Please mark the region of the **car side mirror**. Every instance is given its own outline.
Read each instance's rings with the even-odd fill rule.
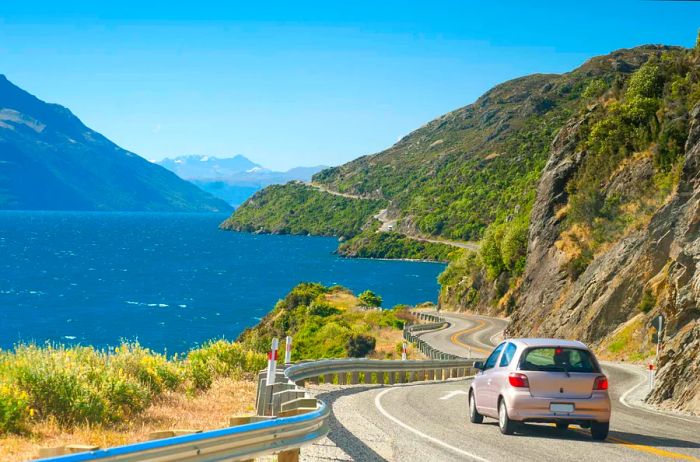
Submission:
[[[476,361],[473,367],[478,370],[483,371],[484,369],[484,363],[481,361]]]

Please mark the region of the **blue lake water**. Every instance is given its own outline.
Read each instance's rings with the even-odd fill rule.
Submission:
[[[103,347],[116,344],[122,339],[134,340],[160,351],[176,352],[185,351],[213,338],[235,339],[244,328],[254,325],[297,283],[307,281],[343,285],[357,292],[370,288],[384,298],[384,306],[435,301],[438,293],[437,277],[445,265],[433,263],[344,259],[333,254],[338,242],[331,238],[260,235],[219,231],[216,227],[226,216],[213,214],[84,213],[74,212],[0,212],[0,348],[7,348],[21,341],[77,343]]]

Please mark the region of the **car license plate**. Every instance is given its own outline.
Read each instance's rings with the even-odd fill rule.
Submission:
[[[551,403],[550,406],[550,410],[551,412],[560,413],[572,413],[574,410],[574,404],[562,403]]]

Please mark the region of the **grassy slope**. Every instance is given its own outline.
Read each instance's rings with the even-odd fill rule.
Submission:
[[[351,335],[362,334],[374,337],[377,345],[369,357],[399,359],[403,322],[413,317],[400,307],[390,310],[366,310],[359,298],[346,289],[305,283],[294,288],[256,327],[246,330],[237,342],[217,341],[191,351],[185,356],[169,358],[134,344],[124,344],[113,350],[102,351],[89,347],[76,347],[19,345],[14,350],[0,351],[0,445],[9,460],[25,460],[34,456],[39,447],[73,444],[90,444],[106,447],[147,439],[149,431],[178,428],[211,429],[225,425],[228,415],[251,413],[256,387],[252,376],[266,365],[265,356],[273,336],[284,339],[286,335],[294,335],[293,360],[329,357],[346,357],[345,344]],[[409,357],[419,357],[420,353],[409,348]]]
[[[291,182],[285,185],[276,185],[270,186],[259,192],[249,199],[228,219],[220,226],[224,229],[252,232],[263,232],[285,234],[306,234],[350,237],[358,234],[371,216],[384,206],[385,200],[358,200],[327,194],[298,182]]]
[[[292,360],[347,357],[345,346],[351,335],[362,334],[369,335],[377,339],[377,347],[373,357],[390,358],[399,358],[397,346],[402,340],[402,329],[405,320],[412,319],[411,315],[399,307],[391,310],[363,310],[358,298],[346,289],[338,286],[328,288],[316,283],[304,283],[297,286],[283,299],[278,302],[276,306],[256,327],[245,330],[238,339],[243,345],[257,351],[267,351],[273,336],[282,339],[287,335],[292,335],[294,339]]]
[[[314,181],[332,190],[385,201],[393,215],[399,218],[394,231],[459,240],[473,240],[481,238],[489,226],[503,223],[512,219],[525,221],[525,230],[539,175],[548,157],[550,143],[562,125],[582,107],[586,89],[596,82],[609,86],[623,79],[651,55],[660,54],[660,47],[639,47],[592,59],[574,71],[563,75],[531,75],[498,85],[472,104],[442,116],[411,133],[390,148],[377,154],[362,157],[341,166],[324,170],[314,176]],[[332,234],[348,236],[347,231],[363,228],[357,221],[370,219],[372,213],[349,214],[335,204],[337,197],[321,199],[306,191],[307,198],[302,197],[299,185],[289,184],[269,189],[239,208],[226,225],[235,229],[289,232],[292,222],[301,230],[313,234]],[[406,242],[379,242],[388,239],[365,233],[343,248],[351,255],[414,258],[418,254],[430,258],[430,251],[418,251]],[[524,254],[523,245],[514,252]],[[373,206],[374,212],[383,206],[378,204]],[[368,222],[364,229],[374,226]],[[613,62],[624,62],[622,67]]]

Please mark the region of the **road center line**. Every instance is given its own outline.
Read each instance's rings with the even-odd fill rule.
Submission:
[[[482,320],[477,320],[478,324],[467,329],[462,330],[455,333],[450,337],[450,341],[454,344],[469,349],[483,353],[488,355],[490,352],[484,349],[474,346],[465,343],[460,340],[459,341],[459,337],[465,334],[478,331],[482,329],[486,325],[486,321]]]
[[[489,462],[488,460],[474,454],[451,445],[443,441],[426,434],[410,426],[387,412],[381,404],[381,398],[390,391],[401,388],[387,388],[375,396],[375,405],[381,414],[393,422],[418,436],[458,454],[465,456],[477,461],[484,462]]]

